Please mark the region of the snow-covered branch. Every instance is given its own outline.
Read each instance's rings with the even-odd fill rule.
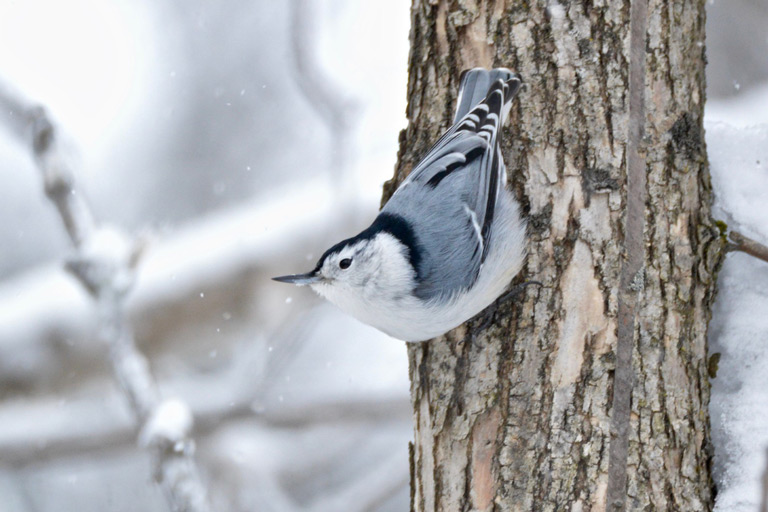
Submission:
[[[42,175],[46,194],[56,206],[69,235],[76,247],[79,247],[90,234],[94,227],[94,221],[84,199],[75,192],[72,172],[59,149],[56,131],[43,107],[25,102],[19,95],[14,94],[7,85],[0,83],[0,106],[3,112],[7,112],[6,123],[15,136],[26,143],[30,142],[34,157]]]
[[[5,86],[0,86],[0,108],[9,114],[4,116],[11,131],[22,143],[29,143],[43,178],[46,193],[56,207],[76,250],[75,256],[67,262],[67,268],[90,294],[97,306],[100,338],[109,346],[110,360],[115,378],[129,403],[135,418],[141,426],[142,444],[151,449],[156,463],[156,479],[161,486],[172,510],[196,512],[210,510],[207,493],[193,458],[194,443],[190,437],[192,422],[187,406],[178,401],[161,400],[146,358],[137,350],[134,337],[125,317],[124,298],[134,282],[134,273],[141,251],[142,243],[114,228],[97,224],[82,194],[77,191],[72,170],[61,150],[57,131],[43,107],[29,103]]]
[[[106,447],[128,447],[135,435],[135,427],[119,408],[85,399],[71,400],[63,410],[59,400],[43,399],[30,403],[26,402],[6,405],[0,412],[0,459],[9,464],[24,465],[36,461],[53,459],[102,450]],[[208,435],[224,423],[247,418],[272,429],[306,429],[324,424],[345,425],[360,423],[378,424],[395,420],[407,423],[409,419],[408,396],[392,395],[333,397],[301,401],[278,408],[271,408],[261,411],[246,396],[233,402],[222,400],[215,401],[197,400],[191,397],[188,401],[196,419],[195,432],[201,436]],[[29,418],[50,418],[48,422],[30,421]],[[98,418],[90,422],[82,422],[83,417]],[[213,390],[219,396],[225,395],[223,390]],[[171,410],[176,401],[169,401]]]

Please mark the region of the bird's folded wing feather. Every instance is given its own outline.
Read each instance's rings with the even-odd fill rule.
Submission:
[[[416,207],[421,214],[419,218],[408,219],[418,227],[417,237],[430,257],[423,260],[428,268],[421,269],[421,290],[416,291],[424,298],[454,292],[473,284],[486,257],[491,235],[491,227],[498,195],[505,182],[505,171],[498,146],[498,135],[504,100],[503,82],[499,81],[490,90],[487,97],[444,135],[431,149],[393,196],[384,208],[399,212]]]

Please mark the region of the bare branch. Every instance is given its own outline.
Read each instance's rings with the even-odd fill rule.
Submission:
[[[115,229],[97,225],[83,195],[77,193],[73,173],[59,147],[57,132],[43,107],[30,104],[5,86],[0,85],[0,107],[7,113],[6,124],[21,142],[30,144],[38,167],[41,171],[46,193],[57,208],[69,236],[77,250],[76,257],[67,263],[67,267],[93,297],[98,310],[101,340],[108,344],[113,373],[139,424],[145,427],[149,421],[157,419],[157,411],[167,410],[167,403],[161,400],[147,360],[136,347],[134,336],[126,321],[124,310],[124,297],[132,286],[139,244]],[[210,510],[206,492],[193,458],[193,442],[189,436],[191,417],[190,421],[175,431],[173,436],[150,435],[145,443],[152,451],[155,461],[156,479],[164,491],[170,508],[174,511],[202,512]]]
[[[768,262],[768,247],[738,232],[732,231],[728,234],[731,242],[728,246],[728,251],[740,251],[762,260]]]

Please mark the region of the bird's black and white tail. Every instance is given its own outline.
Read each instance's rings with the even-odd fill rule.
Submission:
[[[483,241],[481,261],[485,261],[489,245],[488,241],[499,195],[504,189],[506,182],[506,171],[498,142],[499,133],[511,106],[511,102],[521,87],[521,79],[518,75],[505,68],[498,68],[490,70],[475,68],[462,73],[454,125],[450,131],[457,135],[466,132],[476,134],[487,141],[487,150],[484,154],[482,168],[486,170],[478,175],[480,189],[486,191],[484,208],[480,210],[482,219],[481,236]]]
[[[486,100],[491,104],[498,100],[501,104],[500,114],[502,123],[512,101],[520,89],[521,80],[519,75],[505,68],[497,68],[490,70],[482,68],[475,68],[463,72],[460,78],[460,85],[458,95],[457,107],[454,119],[454,124],[458,123],[480,103]],[[500,98],[496,99],[493,96],[498,94]]]

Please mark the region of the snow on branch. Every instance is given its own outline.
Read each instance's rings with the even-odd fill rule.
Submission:
[[[137,420],[142,427],[142,442],[151,449],[155,464],[155,478],[162,487],[170,508],[175,511],[200,512],[210,510],[206,491],[193,458],[194,441],[189,437],[192,421],[188,408],[176,401],[161,401],[156,384],[149,370],[148,361],[136,347],[134,336],[126,320],[124,299],[132,285],[143,244],[115,228],[97,224],[83,195],[77,193],[73,172],[60,148],[57,131],[43,107],[28,102],[0,83],[0,109],[7,114],[3,118],[11,131],[21,143],[30,144],[37,165],[42,175],[46,194],[56,207],[76,250],[76,255],[67,262],[67,268],[89,293],[94,301],[98,312],[100,338],[108,345],[113,373]],[[183,413],[181,422],[176,416]],[[173,435],[166,435],[172,429]]]
[[[69,236],[77,248],[88,237],[94,226],[94,221],[82,197],[75,193],[72,172],[58,148],[55,129],[43,107],[27,103],[19,96],[14,94],[7,85],[0,83],[0,111],[7,112],[6,123],[16,137],[25,142],[31,142],[33,155],[42,174],[46,194],[56,206],[67,230]]]
[[[135,431],[128,418],[124,417],[121,410],[82,398],[69,401],[67,408],[62,409],[58,400],[46,399],[7,405],[0,412],[0,460],[9,465],[27,465],[36,461],[62,458],[102,450],[104,446],[124,448],[130,444]],[[200,435],[210,434],[227,422],[249,419],[269,429],[284,429],[301,430],[329,424],[378,423],[395,420],[407,423],[409,419],[408,397],[394,394],[382,394],[362,397],[350,396],[305,399],[277,408],[259,409],[251,396],[241,396],[232,401],[207,401],[201,397],[188,402],[196,416],[195,431]],[[177,432],[188,431],[187,414],[182,403],[172,399],[167,401],[142,431],[143,435],[140,440],[148,446],[163,438],[178,440]],[[227,390],[214,388],[214,393],[220,396],[232,394]],[[27,418],[52,418],[56,420],[30,422]],[[84,423],[83,417],[98,417],[95,421]]]

